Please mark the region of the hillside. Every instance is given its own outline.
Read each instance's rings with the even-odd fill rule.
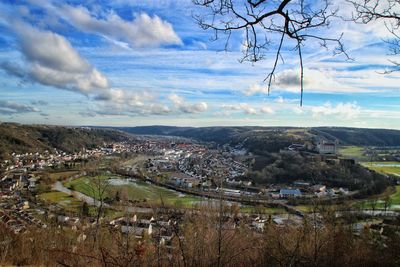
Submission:
[[[12,152],[21,153],[49,150],[56,148],[68,152],[78,151],[83,148],[91,148],[104,143],[105,142],[120,141],[132,138],[129,134],[115,130],[104,129],[78,128],[56,126],[34,125],[24,125],[13,123],[0,123],[0,158],[7,158]]]
[[[328,139],[334,138],[339,140],[342,145],[369,146],[400,146],[400,130],[378,129],[352,128],[328,127],[319,127],[317,128],[312,128],[311,132],[325,137]]]
[[[302,142],[306,140],[316,140],[321,139],[334,140],[338,140],[341,145],[374,146],[400,146],[400,130],[375,129],[355,128],[331,127],[302,128],[282,127],[202,127],[198,128],[192,127],[150,126],[143,126],[141,127],[122,127],[117,129],[130,133],[137,134],[168,135],[179,136],[198,139],[198,140],[215,142],[219,144],[229,143],[234,144],[242,144],[251,150],[257,152],[267,150],[271,152],[276,151],[289,145],[294,142]]]

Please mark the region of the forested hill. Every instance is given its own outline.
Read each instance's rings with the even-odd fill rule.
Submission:
[[[316,138],[322,138],[330,140],[338,140],[340,144],[345,145],[382,146],[400,146],[400,130],[377,129],[355,128],[333,127],[300,128],[284,127],[201,127],[197,128],[193,127],[152,126],[151,126],[143,126],[139,127],[121,127],[117,129],[130,133],[141,134],[179,136],[198,139],[204,141],[213,141],[219,143],[236,143],[243,142],[248,144],[259,145],[266,142],[271,145],[275,142],[277,147],[283,144],[294,142],[300,142],[305,139]]]
[[[130,134],[113,129],[101,129],[74,127],[49,126],[43,125],[24,125],[13,123],[0,123],[0,158],[7,158],[12,152],[21,153],[49,150],[56,148],[67,152],[71,152],[80,150],[83,148],[90,148],[101,145],[105,142],[120,141],[127,140],[128,138],[132,138]]]
[[[350,128],[326,127],[320,127],[318,128],[312,128],[312,133],[331,139],[334,138],[339,140],[341,144],[346,145],[375,146],[400,146],[400,130],[378,129]]]
[[[350,128],[330,127],[302,128],[280,127],[190,127],[156,126],[103,128],[85,127],[71,127],[36,125],[24,125],[13,123],[0,123],[0,159],[13,152],[20,153],[41,151],[56,148],[68,152],[98,146],[105,142],[120,141],[133,137],[129,134],[178,136],[223,144],[227,143],[243,145],[252,151],[261,153],[265,151],[273,152],[288,146],[292,143],[323,138],[333,140],[338,140],[340,144],[347,145],[390,146],[400,146],[400,130]]]

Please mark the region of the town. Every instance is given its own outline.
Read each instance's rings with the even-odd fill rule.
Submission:
[[[241,220],[233,220],[231,227],[238,226],[239,222],[256,231],[262,231],[268,220],[280,226],[290,221],[293,225],[299,225],[306,214],[293,203],[309,203],[349,199],[358,193],[342,187],[330,187],[324,184],[300,179],[289,183],[258,185],[247,175],[254,162],[254,155],[241,146],[232,147],[228,145],[220,146],[182,138],[138,136],[132,141],[108,143],[98,148],[84,149],[75,153],[68,153],[58,150],[21,154],[11,153],[10,158],[0,163],[3,175],[0,181],[1,211],[1,221],[10,229],[16,233],[25,232],[29,226],[44,228],[53,223],[75,228],[95,222],[95,210],[104,204],[110,215],[105,217],[106,223],[113,229],[119,228],[122,233],[133,233],[138,238],[142,238],[144,234],[156,237],[163,242],[170,242],[174,233],[174,228],[181,220],[185,209],[181,206],[172,214],[164,211],[176,209],[173,205],[156,205],[163,210],[160,214],[154,214],[152,199],[132,200],[129,195],[124,197],[129,201],[122,203],[121,199],[124,186],[138,186],[143,181],[147,187],[170,189],[183,199],[190,197],[195,199],[185,208],[208,205],[218,207],[218,201],[225,200],[225,205],[239,211]],[[354,160],[337,157],[337,143],[322,141],[313,147],[303,144],[293,144],[280,152],[284,154],[306,153],[307,157],[320,158],[333,166],[352,165],[356,164]],[[88,191],[72,184],[86,176],[86,184],[92,179],[88,174],[93,168],[94,163],[97,170],[105,174],[104,186],[112,186],[116,195],[103,198],[93,195],[85,195]],[[79,202],[79,208],[72,212],[63,205],[63,201]],[[58,193],[67,195],[60,200],[47,201],[44,196]],[[385,211],[377,211],[372,215],[384,214],[398,214],[394,211],[388,211],[389,205],[385,205]],[[269,209],[264,207],[273,207],[273,213],[264,211]],[[229,221],[235,218],[228,216],[224,220]],[[155,198],[164,198],[161,193]]]

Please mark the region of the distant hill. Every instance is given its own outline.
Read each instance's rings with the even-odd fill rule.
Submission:
[[[204,127],[182,127],[160,126],[145,126],[141,127],[119,127],[117,129],[134,134],[143,134],[177,136],[195,139],[208,142],[214,142],[218,144],[223,144],[228,143],[234,145],[240,144],[246,147],[252,151],[261,154],[265,151],[274,152],[278,151],[283,148],[288,146],[294,142],[299,142],[306,138],[310,138],[310,134],[299,128],[277,127]]]
[[[400,146],[400,130],[377,129],[330,127],[301,128],[289,127],[198,127],[184,127],[162,126],[142,126],[140,127],[121,127],[117,129],[130,133],[137,134],[165,135],[172,136],[179,136],[201,140],[215,142],[219,144],[229,143],[234,144],[243,144],[251,150],[256,152],[265,150],[272,151],[276,151],[289,145],[294,142],[303,142],[306,140],[316,140],[321,139],[334,140],[338,140],[340,144],[345,145],[376,146]]]
[[[13,123],[0,123],[0,158],[4,158],[12,152],[20,153],[41,151],[56,148],[68,152],[76,151],[85,148],[95,147],[105,142],[120,141],[133,138],[131,134],[144,135],[155,135],[174,136],[197,139],[197,140],[222,144],[228,143],[234,145],[240,144],[257,154],[262,154],[266,152],[275,152],[294,143],[320,139],[337,140],[343,145],[374,146],[400,146],[400,130],[329,127],[301,128],[289,127],[191,127],[157,126],[125,127],[108,128],[104,127],[71,127],[36,125],[24,125]]]
[[[346,145],[369,146],[400,146],[400,130],[378,129],[352,128],[330,127],[319,127],[317,128],[312,128],[311,131],[313,133],[330,139],[334,138],[339,140],[341,144]]]
[[[50,126],[42,125],[24,125],[13,123],[0,123],[0,158],[7,158],[12,152],[21,153],[58,149],[63,151],[70,152],[81,150],[83,148],[92,148],[107,142],[126,140],[133,137],[129,134],[113,129],[102,129],[75,127]]]

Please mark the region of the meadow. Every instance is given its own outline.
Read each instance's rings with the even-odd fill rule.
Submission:
[[[192,196],[184,195],[178,192],[158,186],[143,181],[135,180],[129,180],[121,176],[108,174],[102,174],[95,177],[84,176],[64,184],[68,188],[78,191],[94,198],[99,198],[95,191],[93,191],[93,183],[96,179],[107,180],[109,185],[106,193],[106,197],[111,198],[115,198],[118,193],[121,198],[127,198],[125,199],[136,203],[140,203],[152,205],[153,204],[163,204],[181,206],[190,206],[193,204],[201,202],[203,198]]]

